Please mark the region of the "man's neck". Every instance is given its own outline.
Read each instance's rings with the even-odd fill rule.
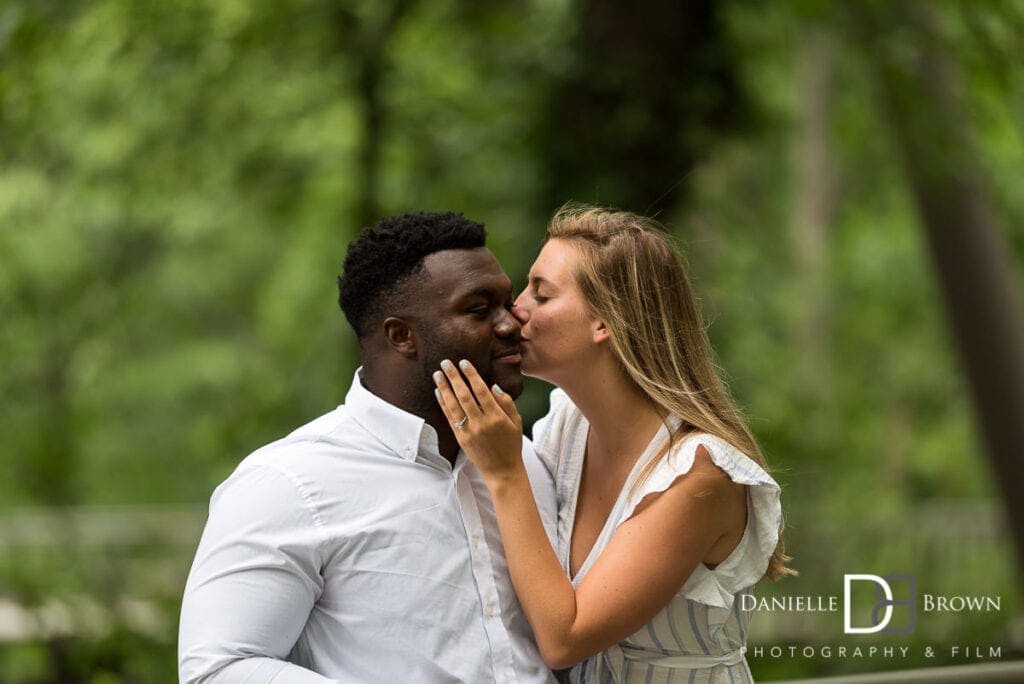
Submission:
[[[406,412],[421,418],[437,432],[439,453],[453,465],[460,448],[452,430],[434,396],[432,383],[428,385],[413,377],[398,378],[396,374],[392,374],[376,372],[364,366],[360,379],[363,387],[384,401]]]

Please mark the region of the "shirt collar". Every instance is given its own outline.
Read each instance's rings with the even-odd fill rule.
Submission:
[[[355,371],[350,388],[345,399],[345,406],[349,413],[359,424],[380,441],[390,450],[405,460],[413,461],[421,450],[431,453],[439,453],[439,449],[436,431],[422,418],[398,408],[369,391],[361,382],[362,366]]]

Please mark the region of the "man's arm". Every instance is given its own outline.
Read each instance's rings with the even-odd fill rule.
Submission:
[[[273,468],[258,465],[236,473],[216,491],[211,502],[210,515],[189,576],[183,601],[179,635],[179,678],[182,683],[238,682],[288,684],[320,684],[333,681],[284,660],[300,636],[314,604],[323,589],[319,522],[294,482]]]

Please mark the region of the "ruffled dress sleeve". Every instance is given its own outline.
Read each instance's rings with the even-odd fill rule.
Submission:
[[[728,474],[733,481],[747,486],[747,522],[743,537],[732,553],[712,570],[700,563],[678,594],[690,600],[727,611],[731,610],[737,594],[753,586],[763,577],[779,538],[779,526],[782,520],[779,486],[764,469],[746,455],[721,439],[707,434],[697,434],[686,437],[670,451],[641,484],[633,487],[620,520],[627,520],[643,498],[653,493],[663,492],[692,468],[698,446],[703,445],[716,465]]]

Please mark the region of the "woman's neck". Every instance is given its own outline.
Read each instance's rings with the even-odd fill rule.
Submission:
[[[587,419],[590,426],[590,435],[588,441],[588,457],[600,460],[611,458],[621,462],[624,457],[638,458],[664,421],[663,411],[621,370],[621,366],[613,359],[603,360],[586,372],[577,374],[570,382],[564,384],[562,388]]]

